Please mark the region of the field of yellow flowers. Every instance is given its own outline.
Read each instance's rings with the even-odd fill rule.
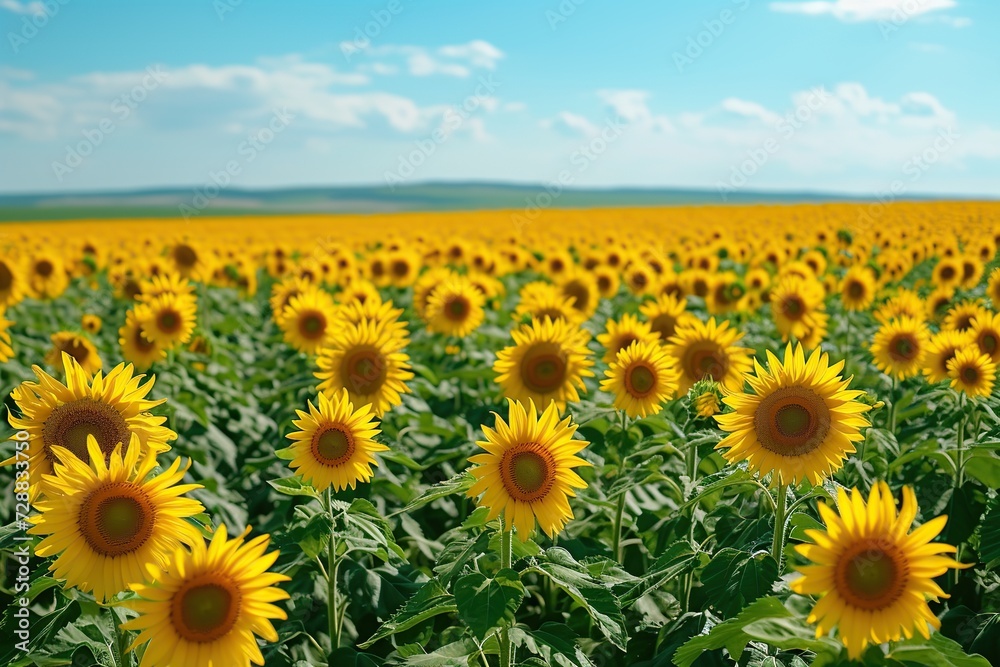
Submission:
[[[16,666],[498,666],[786,667],[852,665],[971,667],[1000,665],[1000,425],[996,379],[1000,350],[1000,204],[976,202],[911,203],[494,212],[16,223],[0,225],[0,381],[6,412],[0,539],[0,664]]]

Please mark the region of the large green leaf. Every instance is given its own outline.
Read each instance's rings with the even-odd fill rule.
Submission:
[[[515,628],[510,631],[510,636],[515,645],[524,647],[535,655],[541,657],[546,665],[562,667],[594,667],[594,663],[588,658],[578,644],[578,638],[566,624],[549,622],[544,624],[536,630],[532,631],[520,628]]]
[[[565,591],[578,604],[586,610],[602,634],[614,645],[624,651],[628,640],[627,630],[619,601],[610,589],[594,578],[583,564],[576,561],[565,548],[553,547],[541,554],[536,565],[528,569],[549,578],[557,586]]]
[[[716,554],[705,568],[701,579],[705,594],[712,605],[726,617],[731,617],[749,603],[769,593],[773,584],[778,578],[778,565],[769,554],[761,553],[754,555],[728,547]]]
[[[493,578],[489,578],[478,572],[466,575],[458,579],[455,585],[454,594],[459,616],[481,641],[494,629],[501,625],[508,626],[513,624],[516,612],[524,597],[525,591],[517,573],[511,569],[502,569]]]
[[[725,648],[733,660],[738,660],[747,645],[754,638],[744,630],[749,624],[765,619],[781,619],[790,618],[793,614],[775,597],[765,597],[754,602],[733,618],[711,627],[708,633],[694,637],[682,645],[674,654],[673,661],[677,667],[690,667],[703,652]]]
[[[928,641],[918,637],[898,643],[890,650],[887,657],[909,665],[924,667],[990,667],[989,661],[978,655],[969,655],[964,652],[959,644],[939,633],[934,633]]]
[[[453,596],[442,588],[436,580],[430,580],[415,594],[407,601],[405,605],[372,636],[366,641],[357,645],[362,649],[367,649],[379,640],[414,627],[438,615],[458,612]]]

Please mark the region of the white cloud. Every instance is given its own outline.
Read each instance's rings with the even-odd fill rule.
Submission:
[[[655,115],[650,111],[647,102],[651,94],[647,91],[630,89],[610,90],[606,89],[597,91],[598,96],[607,106],[611,112],[631,125],[636,125],[646,129],[657,131],[671,131],[673,127],[670,121],[664,116]]]
[[[780,120],[780,116],[768,110],[761,105],[757,103],[735,98],[728,98],[722,101],[721,106],[723,110],[737,115],[756,119],[766,123],[772,124],[776,123]]]
[[[33,0],[29,2],[24,2],[17,0],[0,0],[0,8],[17,14],[30,15],[44,15],[46,12],[44,3],[38,0]]]
[[[587,137],[596,135],[599,131],[598,127],[583,116],[569,112],[563,111],[558,114],[554,119],[545,119],[540,122],[540,126],[547,129],[555,129],[571,135],[578,135]]]
[[[474,69],[495,69],[498,61],[504,57],[504,53],[491,44],[482,40],[474,40],[465,44],[442,46],[433,51],[419,46],[389,44],[385,45],[360,47],[352,42],[341,43],[341,49],[350,56],[361,55],[371,58],[396,58],[402,60],[409,74],[420,77],[439,75],[465,78],[471,75]],[[395,68],[392,64],[376,61],[372,67]]]
[[[769,6],[773,11],[788,13],[797,13],[815,16],[828,15],[843,21],[853,22],[858,21],[904,20],[920,15],[935,11],[954,8],[958,3],[954,0],[808,0],[800,2],[771,2]]]
[[[255,127],[277,109],[287,108],[301,124],[319,132],[349,128],[364,128],[376,121],[399,133],[424,133],[439,123],[450,106],[446,104],[421,105],[404,96],[390,92],[356,89],[371,80],[363,73],[343,73],[324,63],[307,62],[297,55],[262,60],[254,65],[191,65],[174,69],[163,69],[162,81],[145,93],[136,113],[129,114],[128,122],[160,123],[174,130],[188,122],[193,128],[204,128],[207,117],[219,132],[232,132],[234,127]],[[56,83],[33,82],[24,71],[0,68],[0,132],[15,134],[33,141],[74,136],[108,118],[118,122],[113,103],[147,79],[148,71],[93,72]],[[479,101],[485,114],[498,107],[500,101],[488,97]],[[485,136],[483,128],[474,124],[469,127],[472,136]]]
[[[503,110],[509,112],[518,112],[523,111],[527,109],[526,103],[514,101],[516,102],[508,102],[503,105]]]

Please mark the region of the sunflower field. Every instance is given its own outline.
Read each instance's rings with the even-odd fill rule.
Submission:
[[[995,387],[1000,348],[1000,205],[975,201],[863,205],[841,204],[480,212],[11,223],[0,226],[0,386],[5,398],[0,541],[0,664],[14,666],[337,666],[784,667],[852,665],[958,667],[1000,666],[1000,391]]]

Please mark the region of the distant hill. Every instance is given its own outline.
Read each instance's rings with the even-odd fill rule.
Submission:
[[[428,183],[396,186],[356,186],[310,187],[264,190],[225,189],[211,197],[205,197],[204,188],[180,188],[106,192],[0,195],[0,221],[77,219],[86,218],[183,217],[183,210],[210,215],[321,213],[370,213],[374,212],[495,209],[517,209],[540,204],[542,208],[582,208],[716,204],[747,204],[843,201],[867,201],[871,198],[823,193],[739,191],[729,194],[724,202],[717,190],[621,188],[599,189],[565,189],[551,200],[543,185],[471,183]]]

